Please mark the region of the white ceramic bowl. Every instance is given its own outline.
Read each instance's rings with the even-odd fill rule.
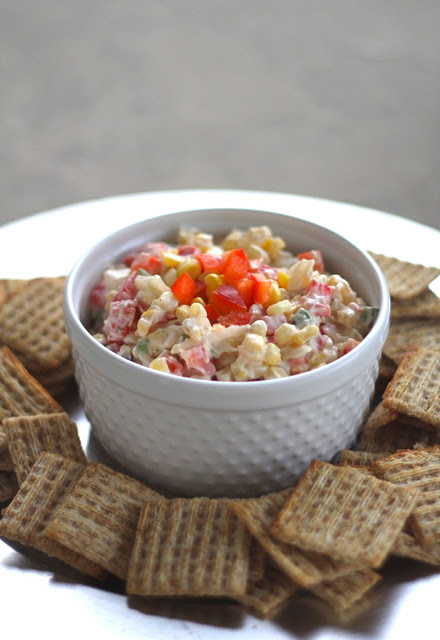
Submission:
[[[65,292],[65,317],[67,330],[72,342],[81,398],[97,439],[115,461],[134,476],[171,495],[250,496],[281,489],[294,484],[313,458],[329,460],[340,450],[353,444],[372,397],[381,350],[388,331],[390,306],[387,286],[379,269],[368,255],[330,230],[287,215],[261,211],[223,209],[181,212],[153,217],[115,232],[98,243],[79,260],[68,277]],[[367,337],[353,350],[338,360],[319,369],[283,379],[252,382],[215,382],[182,378],[154,371],[126,360],[100,345],[87,331],[89,293],[106,266],[148,240],[175,240],[177,229],[182,225],[193,225],[216,235],[224,235],[233,227],[245,227],[268,224],[274,233],[283,237],[293,252],[315,248],[322,249],[327,270],[346,278],[367,303],[381,308],[376,321]]]

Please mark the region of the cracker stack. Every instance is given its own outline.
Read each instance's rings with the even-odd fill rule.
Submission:
[[[63,276],[53,278],[37,278],[30,280],[0,280],[0,343],[9,347],[37,380],[54,395],[59,395],[65,390],[74,373],[71,352],[71,344],[64,327],[62,298],[65,281]]]

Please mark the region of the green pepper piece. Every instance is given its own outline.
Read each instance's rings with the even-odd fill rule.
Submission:
[[[312,319],[310,313],[306,310],[304,308],[300,308],[294,315],[292,318],[291,323],[295,325],[299,330],[311,324]]]

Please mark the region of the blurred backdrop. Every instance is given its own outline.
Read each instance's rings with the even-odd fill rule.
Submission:
[[[161,0],[157,2],[132,0],[0,0],[0,223],[65,204],[111,195],[144,191],[183,188],[230,188],[288,192],[346,201],[391,212],[440,228],[440,156],[439,131],[440,101],[440,3],[429,0],[314,1],[280,0]]]

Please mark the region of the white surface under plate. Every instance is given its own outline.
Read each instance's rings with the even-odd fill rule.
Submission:
[[[0,599],[2,626],[11,630],[14,637],[29,636],[48,640],[85,636],[111,639],[200,640],[279,640],[288,638],[314,640],[403,640],[416,637],[431,640],[439,638],[437,604],[440,591],[440,573],[424,564],[396,559],[384,566],[382,582],[374,589],[368,606],[343,623],[339,621],[313,597],[307,595],[296,597],[290,606],[274,620],[263,622],[243,613],[238,606],[224,602],[154,601],[129,600],[122,594],[75,582],[60,574],[56,574],[0,541]],[[76,204],[33,216],[0,228],[0,277],[31,277],[67,273],[81,253],[103,235],[129,223],[148,217],[149,213],[169,213],[180,210],[199,209],[244,208],[288,213],[324,224],[365,249],[432,266],[440,266],[440,232],[398,216],[347,204],[293,195],[262,192],[216,190],[187,190],[128,195]],[[62,398],[65,409],[77,423],[83,444],[91,459],[103,459],[102,453],[90,435],[90,426],[76,396]],[[440,294],[440,283],[438,278],[431,288]]]

